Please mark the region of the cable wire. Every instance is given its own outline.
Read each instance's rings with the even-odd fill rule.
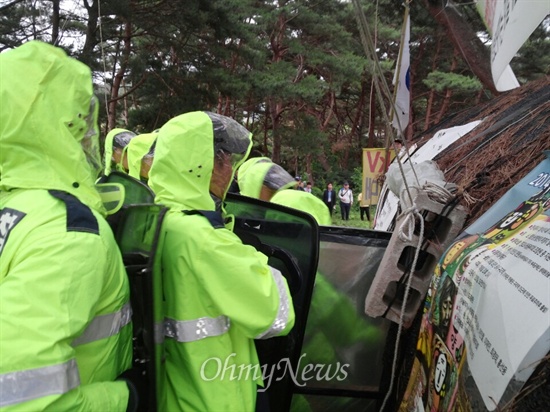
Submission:
[[[390,103],[395,113],[395,103],[392,98],[381,67],[379,63],[372,38],[365,15],[358,0],[353,0],[361,40],[366,56],[371,58],[373,65],[373,78],[376,91],[376,96],[382,109],[383,116],[386,124],[386,136],[390,136],[393,144],[395,140],[394,136],[395,132],[391,128],[388,114],[385,108],[383,97],[386,97]],[[405,176],[400,157],[398,155],[397,161],[401,174],[404,180],[410,202],[412,203],[413,199],[406,183]],[[407,0],[405,4],[406,14],[408,17],[408,13],[410,0]],[[411,167],[416,180],[420,187],[419,181],[413,166],[411,162]],[[407,146],[404,142],[406,153],[408,154]]]
[[[101,2],[102,1],[98,1],[97,4],[98,12],[99,26],[100,46],[101,54],[103,69],[103,83],[106,90],[107,82],[106,74],[107,72],[106,65],[106,61],[104,49],[103,33],[102,28]],[[105,105],[106,114],[107,118],[107,125],[109,125],[109,109],[108,102],[107,93],[104,93]]]

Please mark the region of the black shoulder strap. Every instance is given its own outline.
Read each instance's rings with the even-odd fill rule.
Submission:
[[[85,205],[74,196],[66,192],[57,190],[49,190],[49,193],[54,197],[64,202],[66,206],[67,214],[67,231],[86,232],[93,233],[99,235],[99,225],[96,218],[89,207]]]
[[[216,211],[200,210],[182,210],[183,214],[190,215],[199,214],[203,216],[208,219],[211,225],[216,229],[225,227],[223,218],[221,213]]]

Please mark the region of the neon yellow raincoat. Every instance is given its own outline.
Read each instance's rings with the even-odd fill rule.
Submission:
[[[241,195],[259,199],[261,198],[261,192],[264,185],[274,191],[280,191],[295,186],[297,182],[282,167],[274,163],[267,157],[250,158],[240,166],[237,173],[238,182]]]
[[[123,159],[127,156],[128,144],[136,136],[136,134],[126,129],[117,128],[113,129],[106,135],[104,143],[104,164],[105,168],[103,174],[107,176],[110,174],[113,167],[117,170],[126,172],[123,165]],[[120,162],[118,163],[114,161],[113,156],[115,140],[118,140],[119,144],[125,141],[125,145],[122,151]]]
[[[260,198],[260,193],[263,185],[265,176],[273,165],[271,159],[264,157],[258,157],[246,160],[239,168],[237,174],[238,183],[239,183],[240,194],[246,196],[258,199]]]
[[[290,190],[280,190],[272,197],[271,202],[303,211],[312,215],[319,225],[331,226],[332,221],[330,213],[323,201],[310,193],[298,190]]]
[[[0,55],[0,410],[107,411],[126,411],[129,393],[126,382],[113,380],[131,365],[131,312],[126,274],[113,234],[102,215],[103,208],[93,184],[101,163],[98,147],[97,117],[90,70],[83,64],[67,57],[62,50],[40,42],[30,42]]]
[[[157,139],[155,157],[150,174],[149,184],[156,194],[156,201],[171,208],[163,222],[162,232],[164,246],[160,252],[163,266],[165,357],[166,376],[158,378],[164,384],[161,389],[159,410],[166,411],[188,410],[197,411],[254,411],[257,386],[263,384],[253,339],[288,334],[294,323],[294,311],[286,282],[279,272],[268,266],[266,257],[250,246],[244,245],[234,233],[224,227],[214,228],[207,218],[199,214],[186,214],[181,211],[202,210],[215,211],[215,203],[209,192],[214,159],[213,122],[205,112],[192,112],[173,118],[161,128]]]
[[[142,161],[144,156],[148,154],[157,137],[157,132],[147,133],[138,135],[132,139],[128,145],[127,151],[128,161],[128,167],[129,169],[128,174],[138,180],[142,177],[141,174]]]

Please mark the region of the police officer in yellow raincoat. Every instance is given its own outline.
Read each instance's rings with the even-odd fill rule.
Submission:
[[[116,128],[107,133],[104,144],[104,175],[108,176],[113,168],[120,171],[127,173],[129,169],[128,160],[128,147],[130,142],[136,137],[135,133],[126,129]]]
[[[91,72],[84,64],[67,57],[62,50],[47,44],[34,41],[0,54],[0,408],[4,411],[18,410],[89,411],[132,411],[136,398],[130,397],[128,383],[114,380],[130,366],[132,350],[131,312],[127,276],[111,230],[103,217],[104,209],[93,184],[101,168],[97,124],[97,102],[93,94]]]
[[[257,387],[263,382],[254,340],[287,334],[294,324],[294,310],[286,281],[279,271],[268,266],[267,257],[242,242],[230,229],[223,213],[222,203],[236,168],[247,157],[251,144],[251,134],[233,119],[208,112],[192,112],[175,117],[161,128],[156,141],[155,156],[149,175],[149,184],[156,195],[155,202],[167,206],[169,210],[163,222],[161,234],[162,247],[157,253],[161,260],[164,299],[163,306],[164,315],[163,330],[165,367],[159,379],[159,410],[168,411],[186,410],[203,411],[250,411],[255,409]]]

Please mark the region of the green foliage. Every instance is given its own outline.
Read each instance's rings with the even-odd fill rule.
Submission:
[[[468,76],[461,75],[456,73],[446,73],[438,71],[434,71],[429,73],[427,78],[423,82],[426,86],[439,92],[449,89],[462,92],[471,92],[480,90],[482,86],[478,79]]]
[[[341,219],[341,215],[339,205],[335,207],[333,216],[332,217],[332,225],[352,228],[367,229],[371,229],[373,224],[372,220],[374,216],[375,207],[371,207],[370,210],[371,221],[363,220],[360,219],[360,209],[356,201],[350,210],[349,220],[345,221]]]
[[[42,2],[35,4],[28,1],[13,2],[13,6],[1,10],[0,17],[0,51],[16,47],[24,42],[31,40],[41,40],[47,42],[51,42],[51,24],[47,17],[51,12],[52,7],[50,3]],[[36,30],[37,26],[42,29]]]
[[[550,75],[550,16],[548,16],[538,28],[533,33],[530,37],[520,49],[511,63],[513,70],[521,84],[537,79],[541,77]]]
[[[318,186],[312,186],[312,194],[320,199],[322,199],[325,188],[325,186],[320,187]]]
[[[354,202],[358,201],[357,200],[357,195],[362,192],[362,166],[358,167],[355,167],[352,174],[350,184],[355,196]]]

